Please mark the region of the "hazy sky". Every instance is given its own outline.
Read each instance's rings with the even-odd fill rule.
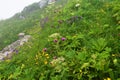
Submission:
[[[38,2],[41,0],[0,0],[0,19],[5,19],[10,17],[14,15],[15,13],[20,12],[22,11],[24,7],[29,5],[30,4],[35,3],[33,2]]]

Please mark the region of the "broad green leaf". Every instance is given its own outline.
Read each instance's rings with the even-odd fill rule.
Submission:
[[[92,46],[91,44],[92,48],[93,49],[94,49],[98,51],[102,51],[105,47],[107,44],[107,43],[104,38],[101,38],[97,40],[92,40]]]
[[[79,52],[77,56],[76,56],[78,60],[85,60],[86,58],[86,53],[84,52],[80,52],[80,54]]]
[[[69,58],[74,58],[75,54],[75,51],[70,51],[66,53],[65,56]]]
[[[119,26],[115,29],[118,30],[120,29],[120,26]]]

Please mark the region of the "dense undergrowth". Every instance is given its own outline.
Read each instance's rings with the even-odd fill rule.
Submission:
[[[51,5],[46,8],[45,11],[46,14],[42,14],[41,28],[40,26],[39,28],[39,23],[35,26],[27,31],[27,33],[32,35],[33,37],[30,41],[20,48],[19,53],[19,54],[14,55],[14,57],[10,60],[4,60],[6,61],[0,63],[0,79],[3,80],[120,80],[120,11],[119,6],[120,1],[118,0],[69,0],[65,6],[59,5]]]

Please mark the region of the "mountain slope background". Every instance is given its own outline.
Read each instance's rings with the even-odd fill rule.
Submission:
[[[20,27],[21,31],[17,31],[16,34],[24,30],[25,32],[26,33],[31,35],[32,39],[27,43],[23,46],[18,49],[19,51],[17,54],[16,52],[12,58],[13,59],[7,59],[0,63],[0,79],[3,80],[7,80],[5,79],[12,80],[120,80],[120,40],[120,17],[119,19],[120,13],[119,5],[120,1],[118,0],[91,0],[93,1],[87,0],[62,0],[64,1],[59,0],[60,2],[46,6],[42,11],[38,9],[39,10],[33,10],[33,12],[27,12],[29,13],[28,17],[24,19],[23,16],[20,20],[15,17],[12,19],[10,21],[20,21],[19,24],[23,25],[23,29],[22,27]],[[13,37],[14,33],[11,33],[12,37]],[[14,24],[17,26],[18,24],[19,23]],[[4,27],[3,30],[7,30]],[[8,25],[8,23],[5,24]],[[35,5],[36,7],[36,2]],[[9,27],[12,28],[14,27]],[[30,28],[25,28],[28,27]],[[4,41],[7,39],[3,40]]]
[[[23,11],[19,12],[21,13],[16,13],[14,16],[9,19],[5,20],[1,20],[0,23],[0,49],[1,51],[4,47],[18,39],[18,36],[17,35],[21,32],[26,32],[24,31],[32,27],[37,24],[40,24],[40,18],[43,16],[40,14],[44,14],[44,8],[52,1],[50,0],[41,0],[40,2],[36,3],[34,3],[24,8]],[[42,3],[42,2],[46,1],[46,3]],[[57,2],[61,2],[58,0],[57,0]]]
[[[27,29],[33,26],[38,22],[39,22],[40,17],[37,15],[39,15],[41,11],[40,7],[39,9],[35,7],[34,8],[34,4],[36,7],[36,3],[33,4],[28,7],[33,6],[34,9],[34,11],[31,11],[31,14],[27,11],[23,10],[23,12],[15,14],[14,16],[9,19],[0,21],[0,49],[4,48],[5,46],[9,44],[18,39],[18,33],[23,32]],[[36,10],[36,15],[38,17],[34,20],[32,20],[32,17],[34,19],[35,15],[34,14]],[[38,13],[39,11],[39,14],[37,14]],[[25,9],[27,10],[27,8]],[[32,14],[33,12],[33,16]]]

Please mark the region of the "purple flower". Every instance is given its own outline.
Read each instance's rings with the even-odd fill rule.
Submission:
[[[58,40],[56,39],[54,39],[54,42],[58,42]]]
[[[47,50],[47,48],[44,48],[43,51],[46,52]]]
[[[17,55],[19,51],[18,50],[14,51],[16,52]]]
[[[14,49],[13,52],[17,54],[18,54],[19,51],[16,49]]]
[[[0,60],[3,60],[1,61],[5,60],[5,58],[1,58]]]
[[[65,41],[67,39],[63,37],[63,38],[60,39],[63,41]]]
[[[4,56],[8,56],[9,54],[7,50],[4,54],[6,55]]]

